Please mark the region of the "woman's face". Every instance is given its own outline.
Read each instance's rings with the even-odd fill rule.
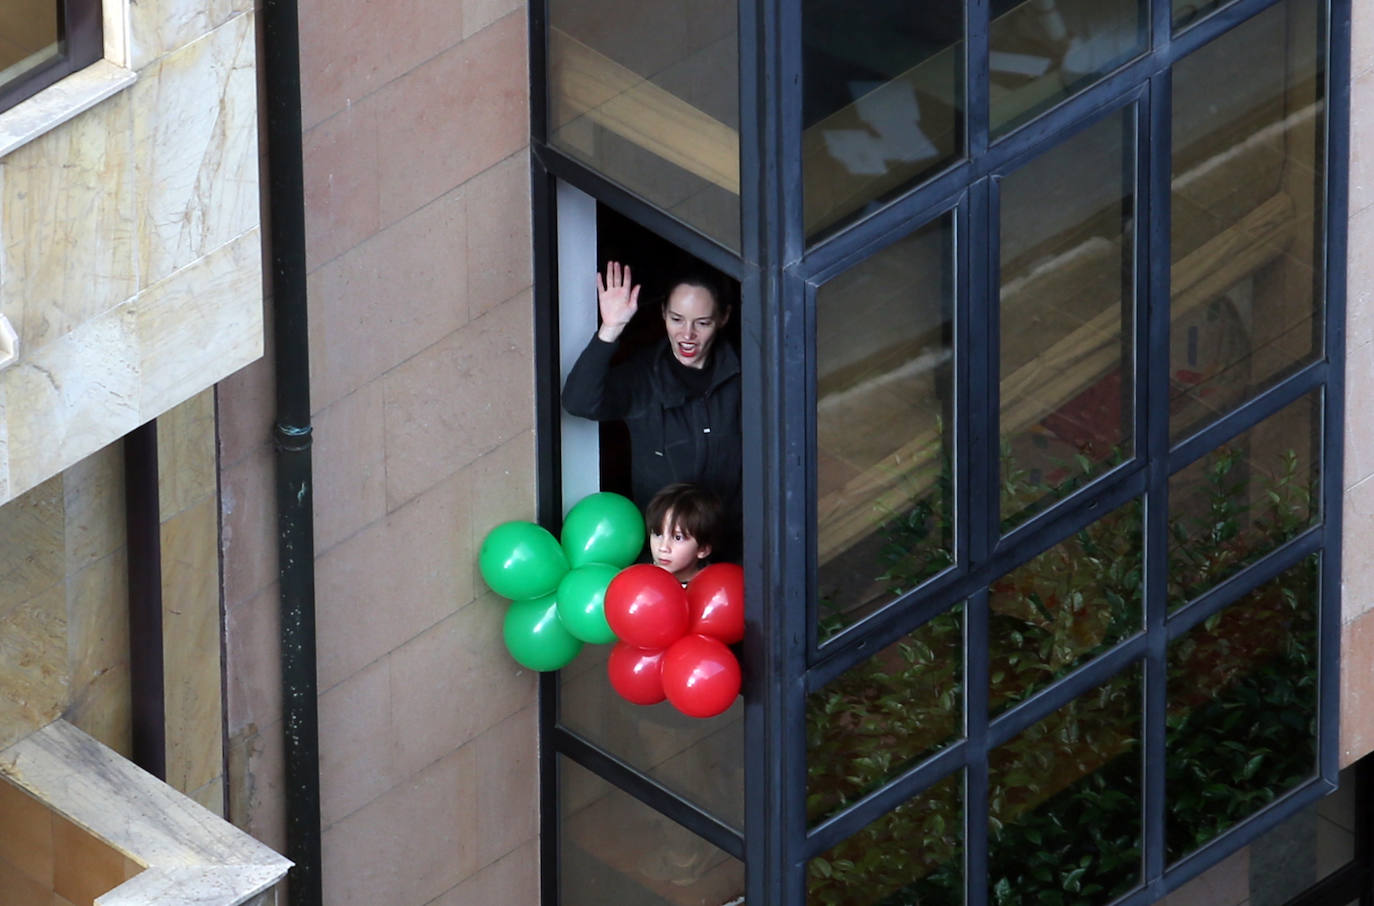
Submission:
[[[664,320],[673,355],[679,362],[688,367],[701,369],[709,362],[710,351],[718,331],[726,320],[719,315],[713,295],[704,288],[687,284],[680,284],[671,291],[664,309]]]

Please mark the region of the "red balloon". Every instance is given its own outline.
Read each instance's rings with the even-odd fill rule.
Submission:
[[[671,573],[654,564],[635,564],[621,571],[610,582],[604,595],[604,614],[611,629],[620,640],[643,649],[664,649],[687,633],[688,621],[686,592]]]
[[[741,682],[741,672],[738,662],[727,646],[718,640],[707,636],[693,634],[685,636],[667,649],[662,659],[662,683],[667,699],[679,710],[690,717],[705,718],[720,714],[729,708],[739,693]]]
[[[653,650],[638,648],[620,641],[613,647],[607,662],[607,673],[611,685],[620,696],[633,704],[651,705],[662,701],[666,698],[661,677],[661,666],[664,650]]]
[[[720,563],[707,566],[689,581],[687,588],[689,619],[689,632],[713,637],[728,645],[742,641],[745,629],[743,571],[738,564]]]

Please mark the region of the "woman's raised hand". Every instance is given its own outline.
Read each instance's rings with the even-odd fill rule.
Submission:
[[[632,285],[631,268],[611,260],[607,265],[605,277],[598,273],[597,280],[599,308],[602,322],[598,330],[598,337],[606,342],[615,342],[636,312],[640,286]]]

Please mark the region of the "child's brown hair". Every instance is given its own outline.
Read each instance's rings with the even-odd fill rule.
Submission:
[[[665,519],[672,513],[674,524],[668,529],[679,528],[695,540],[700,547],[714,546],[719,542],[724,510],[722,503],[716,494],[698,485],[689,483],[674,483],[663,488],[650,500],[645,513],[647,526],[651,533],[657,532],[664,524]]]

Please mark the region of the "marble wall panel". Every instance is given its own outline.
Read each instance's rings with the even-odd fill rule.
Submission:
[[[135,154],[130,97],[126,91],[5,156],[0,171],[0,309],[13,323],[21,339],[21,350],[33,350],[71,331],[90,318],[125,301],[137,290],[138,274],[135,260],[137,205],[133,175]]]
[[[63,479],[59,476],[51,479],[6,505],[0,512],[0,609],[7,609],[21,604],[62,581],[65,570]]]
[[[160,520],[165,521],[216,494],[216,473],[215,409],[213,390],[206,390],[160,415],[157,422]]]
[[[258,228],[254,228],[169,278],[145,290],[134,302],[142,381],[139,400],[140,413],[146,418],[155,416],[259,357],[262,352],[261,248]]]
[[[127,552],[122,548],[70,575],[66,583],[68,668],[70,688],[64,718],[104,744],[128,757],[132,754],[132,701],[130,665]]]
[[[140,0],[128,4],[129,16],[129,51],[131,68],[142,70],[159,57],[183,47],[217,28],[239,13],[251,12],[255,9],[253,0]]]
[[[69,576],[123,548],[126,536],[124,464],[123,446],[120,441],[106,446],[67,469],[62,475],[63,501],[66,518],[65,532],[66,572]]]
[[[139,424],[139,365],[134,309],[126,305],[86,321],[73,331],[26,354],[20,362],[0,374],[0,382],[6,389],[10,493],[20,493],[118,438]]]
[[[66,597],[63,585],[56,585],[23,602],[7,606],[0,614],[0,624],[5,627],[0,636],[0,741],[1,748],[56,719],[65,707],[68,688],[66,640]]]
[[[148,286],[236,238],[259,224],[259,204],[254,15],[245,13],[232,18],[202,38],[157,61],[128,92],[133,109],[134,141],[137,151],[133,188],[138,201],[140,287]]]
[[[161,524],[163,614],[164,684],[167,752],[167,783],[179,791],[190,793],[222,774],[222,720],[218,548],[216,500],[210,496]]]

